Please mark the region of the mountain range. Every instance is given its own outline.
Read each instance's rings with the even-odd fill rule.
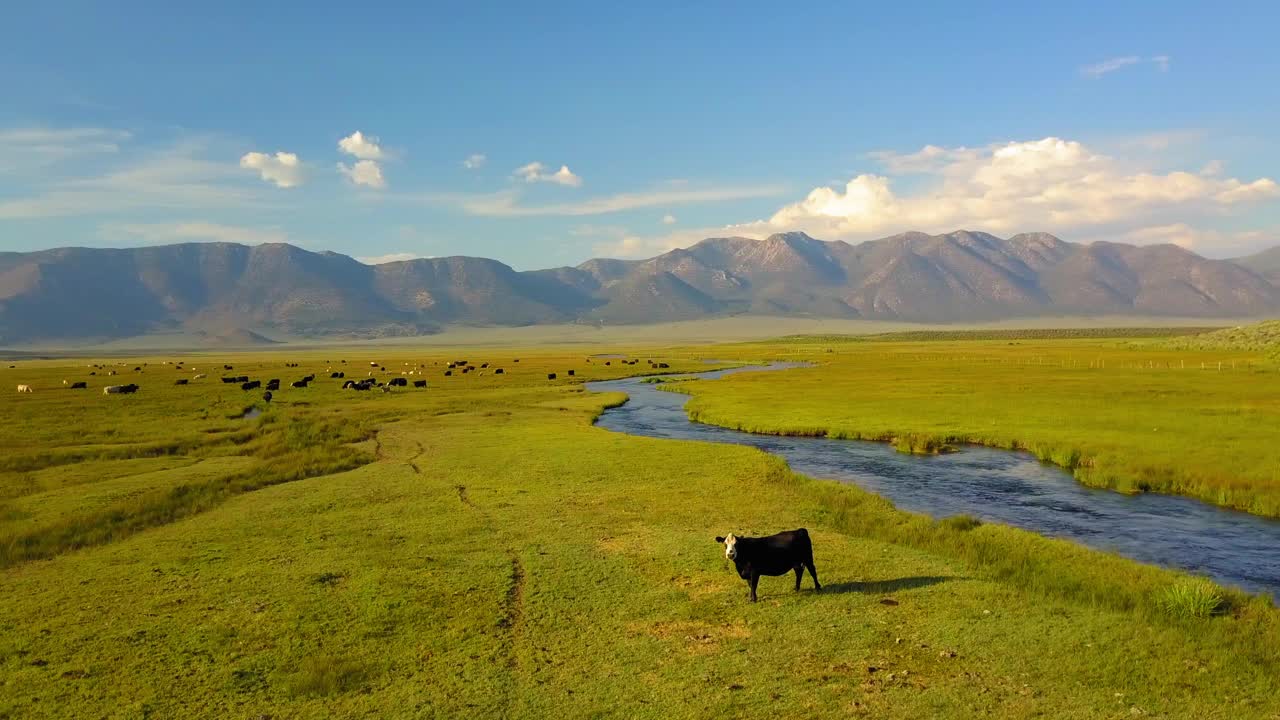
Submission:
[[[1280,312],[1280,248],[1233,260],[1211,260],[1174,245],[1138,246],[1104,242],[1078,245],[1041,232],[1002,238],[982,232],[958,231],[940,235],[910,232],[860,244],[821,241],[799,232],[777,234],[762,240],[733,237],[712,238],[644,260],[592,259],[577,266],[519,272],[496,260],[471,257],[431,258],[367,265],[339,253],[310,251],[286,244],[193,243],[125,249],[61,248],[28,253],[0,252],[0,344],[116,339],[158,332],[185,331],[220,337],[255,332],[267,335],[372,337],[432,333],[449,324],[520,325],[551,323],[647,323],[741,314],[875,319],[928,322],[964,322],[1055,315],[1136,315],[1198,317],[1256,317]]]

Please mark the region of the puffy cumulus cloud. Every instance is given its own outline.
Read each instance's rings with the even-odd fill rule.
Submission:
[[[483,167],[487,161],[487,156],[478,152],[467,157],[462,163],[464,168],[473,170]]]
[[[381,167],[375,160],[359,160],[350,166],[343,163],[338,163],[337,168],[353,185],[364,186],[376,189],[382,189],[386,187],[386,182]]]
[[[340,152],[350,155],[360,160],[380,160],[385,158],[385,154],[379,143],[379,138],[368,136],[357,130],[350,135],[338,140],[338,147]]]
[[[996,145],[981,149],[927,147],[909,156],[886,152],[875,155],[886,167],[924,174],[925,182],[911,193],[899,194],[888,177],[877,174],[860,174],[841,187],[817,187],[801,200],[783,207],[767,220],[749,227],[756,231],[802,229],[822,238],[855,240],[911,229],[938,232],[967,227],[996,232],[1016,232],[1040,228],[1061,232],[1082,228],[1107,228],[1114,233],[1157,224],[1196,215],[1228,213],[1235,206],[1280,198],[1280,188],[1269,177],[1248,181],[1221,176],[1222,166],[1213,164],[1201,172],[1151,172],[1135,168],[1074,141],[1051,137],[1039,140]]]
[[[571,171],[566,165],[562,165],[558,170],[552,173],[546,172],[548,168],[540,162],[533,162],[514,170],[514,176],[528,183],[541,182],[547,182],[572,187],[581,187],[582,179]]]
[[[280,152],[270,154],[255,152],[249,152],[242,156],[239,162],[241,168],[256,170],[264,181],[270,182],[281,188],[290,188],[300,185],[304,179],[304,174],[302,166],[296,153]]]

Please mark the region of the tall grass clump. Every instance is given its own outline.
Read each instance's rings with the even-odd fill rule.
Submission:
[[[948,439],[935,436],[917,433],[909,433],[894,437],[891,444],[898,452],[919,455],[936,455],[946,453],[955,452],[955,446],[949,443]]]
[[[1180,582],[1166,588],[1157,594],[1156,605],[1162,612],[1176,619],[1198,619],[1207,618],[1224,612],[1227,604],[1226,599],[1219,588],[1208,580],[1194,579]]]
[[[940,521],[941,524],[951,530],[959,532],[965,532],[973,530],[981,526],[983,522],[979,519],[967,514],[964,514],[955,516],[948,517]]]
[[[363,666],[353,661],[327,656],[314,656],[304,660],[289,684],[290,693],[295,697],[318,696],[329,696],[358,689],[367,679],[367,671]]]

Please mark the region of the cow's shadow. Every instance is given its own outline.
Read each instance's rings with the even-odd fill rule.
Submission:
[[[859,593],[864,594],[884,594],[930,586],[949,581],[963,579],[958,577],[948,576],[914,576],[885,580],[878,580],[858,582],[847,582],[823,585],[821,594],[830,594]]]

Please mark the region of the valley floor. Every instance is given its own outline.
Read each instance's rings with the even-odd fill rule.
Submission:
[[[580,382],[649,370],[565,351],[489,349],[459,355],[490,369],[447,377],[439,351],[379,350],[375,361],[394,373],[423,370],[430,387],[387,394],[340,392],[329,368],[363,376],[369,367],[366,351],[314,351],[285,361],[278,353],[224,358],[237,372],[259,377],[319,375],[311,388],[282,391],[256,420],[233,420],[258,397],[217,381],[222,359],[200,386],[173,386],[178,371],[155,358],[129,360],[120,372],[144,388],[128,398],[63,391],[60,382],[87,373],[62,361],[23,362],[3,378],[34,385],[36,393],[0,397],[0,686],[0,717],[872,717],[1280,717],[1280,617],[1268,602],[1229,594],[1224,615],[1178,619],[1160,611],[1156,600],[1186,577],[1003,527],[948,524],[902,513],[857,488],[795,476],[771,456],[746,448],[628,437],[591,426],[594,416],[623,397],[585,393]],[[811,531],[824,592],[792,592],[790,578],[765,578],[755,606],[712,538],[730,531],[757,535],[802,525]],[[825,363],[792,385],[795,404],[822,385],[867,371],[857,352],[821,342],[673,350],[596,349],[671,363],[672,373],[703,368],[701,357],[807,359]],[[765,395],[778,406],[774,430],[811,413],[808,426],[837,426],[850,398],[872,392],[827,393],[832,408],[794,407],[744,376],[695,391],[700,410],[723,422]],[[917,343],[865,352],[950,357],[987,352]],[[920,359],[944,384],[956,365]],[[1119,387],[1150,393],[1124,374]],[[1149,352],[1109,345],[1108,354]]]

